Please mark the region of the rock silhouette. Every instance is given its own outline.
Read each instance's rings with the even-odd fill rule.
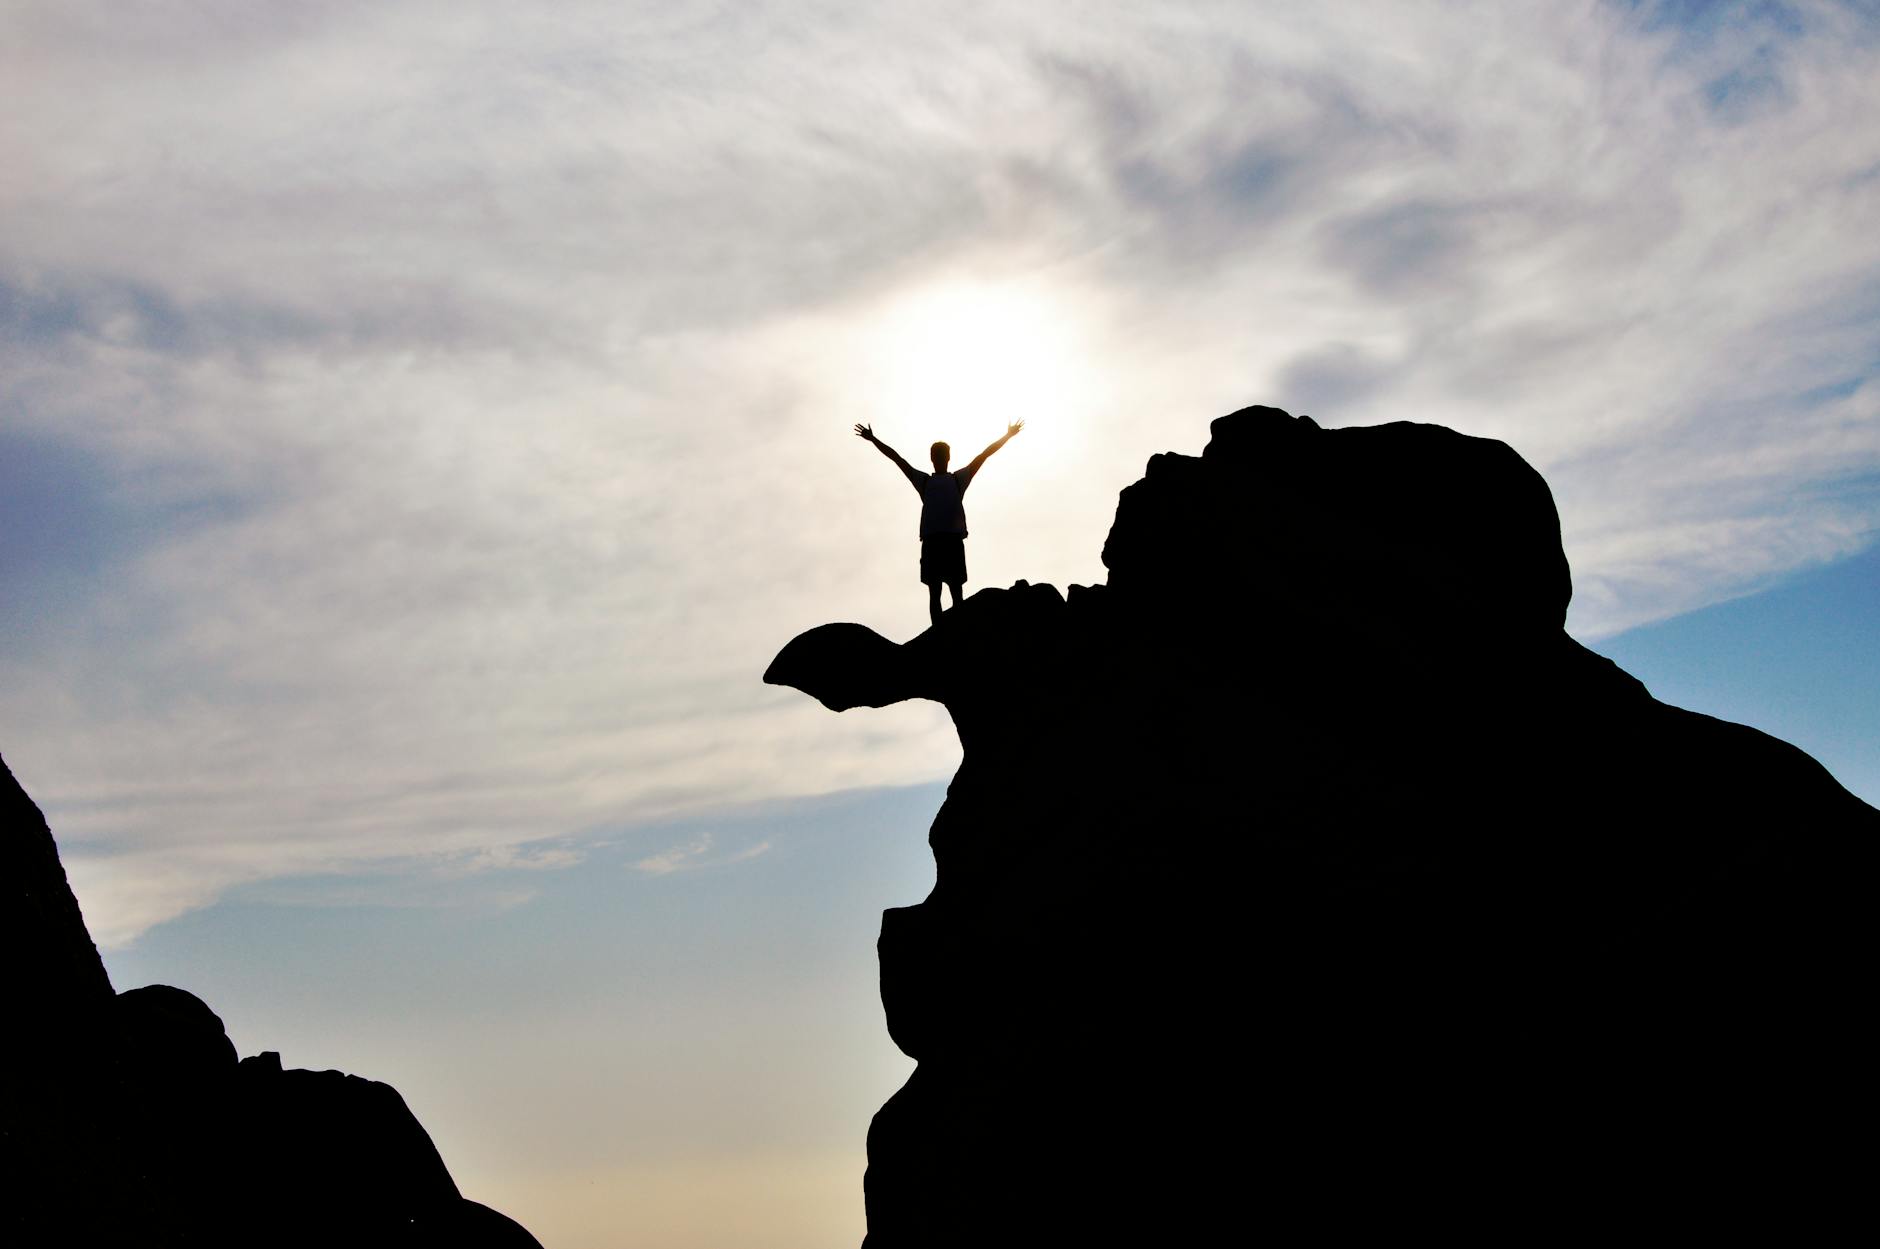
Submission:
[[[1103,553],[1107,585],[984,590],[903,646],[852,623],[821,626],[790,641],[765,675],[841,710],[927,697],[947,705],[965,752],[931,832],[937,885],[922,904],[885,911],[878,950],[887,1027],[918,1069],[876,1115],[869,1134],[868,1246],[1212,1243],[1224,1235],[1319,1241],[1415,1232],[1480,1242],[1653,1233],[1807,1236],[1845,1222],[1865,1188],[1847,1135],[1871,1121],[1866,997],[1875,812],[1800,750],[1757,731],[1668,706],[1562,631],[1571,585],[1552,497],[1543,479],[1504,444],[1415,423],[1338,430],[1260,406],[1217,419],[1202,456],[1158,455],[1123,493]]]
[[[6,1034],[5,1170],[13,1187],[4,1224],[14,1245],[267,1246],[385,1246],[484,1249],[540,1249],[534,1238],[512,1219],[462,1197],[428,1135],[391,1086],[334,1071],[284,1070],[275,1052],[239,1060],[220,1019],[198,997],[178,988],[156,984],[115,994],[71,892],[44,818],[0,760],[0,856],[10,888],[5,921],[15,1007]]]

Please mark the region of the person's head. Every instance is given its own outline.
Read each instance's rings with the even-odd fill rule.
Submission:
[[[930,447],[930,455],[933,466],[936,472],[945,472],[950,459],[950,447],[945,441],[937,441]]]

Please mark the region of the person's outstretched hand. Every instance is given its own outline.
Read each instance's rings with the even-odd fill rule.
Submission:
[[[1024,423],[1022,419],[1009,425],[1007,430],[1006,437],[1009,438],[1015,435],[1022,430]]]
[[[872,426],[858,423],[854,427],[856,435],[872,443],[876,441],[875,436],[872,431]]]

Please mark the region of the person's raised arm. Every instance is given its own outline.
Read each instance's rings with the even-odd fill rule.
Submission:
[[[899,468],[917,490],[921,490],[925,476],[910,465],[896,452],[873,434],[872,426],[858,423],[855,427],[855,433],[873,446]]]
[[[1024,422],[1020,420],[1009,425],[1006,433],[992,443],[968,464],[966,472],[969,477],[976,474],[985,461],[1023,428]]]

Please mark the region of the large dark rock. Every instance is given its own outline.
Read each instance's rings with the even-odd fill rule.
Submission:
[[[7,952],[12,1014],[49,1023],[96,1006],[112,996],[113,990],[101,960],[85,926],[44,817],[0,759],[0,870],[4,871],[6,905],[0,908],[0,948]]]
[[[1832,1226],[1859,1192],[1844,1130],[1865,1121],[1870,864],[1880,817],[1796,748],[1753,730],[1670,707],[1561,631],[1571,586],[1550,491],[1506,445],[1420,424],[1328,430],[1268,407],[1221,417],[1202,457],[1160,455],[1123,495],[1104,552],[1108,586],[984,590],[904,646],[851,623],[814,629],[786,645],[767,674],[840,709],[924,696],[948,706],[965,753],[931,833],[938,883],[923,904],[885,912],[879,948],[888,1029],[919,1067],[872,1124],[867,1189],[870,1246],[1202,1242],[1222,1236],[1326,1240],[1413,1232],[1496,1242],[1649,1227],[1682,1233]]]
[[[14,1008],[5,1035],[6,1090],[0,1132],[11,1193],[3,1224],[11,1244],[248,1247],[402,1246],[414,1249],[540,1249],[517,1223],[460,1195],[432,1141],[394,1088],[335,1071],[283,1070],[275,1053],[239,1060],[220,1018],[195,995],[157,984],[113,994],[40,812],[0,763],[0,848],[12,904],[5,919]]]

